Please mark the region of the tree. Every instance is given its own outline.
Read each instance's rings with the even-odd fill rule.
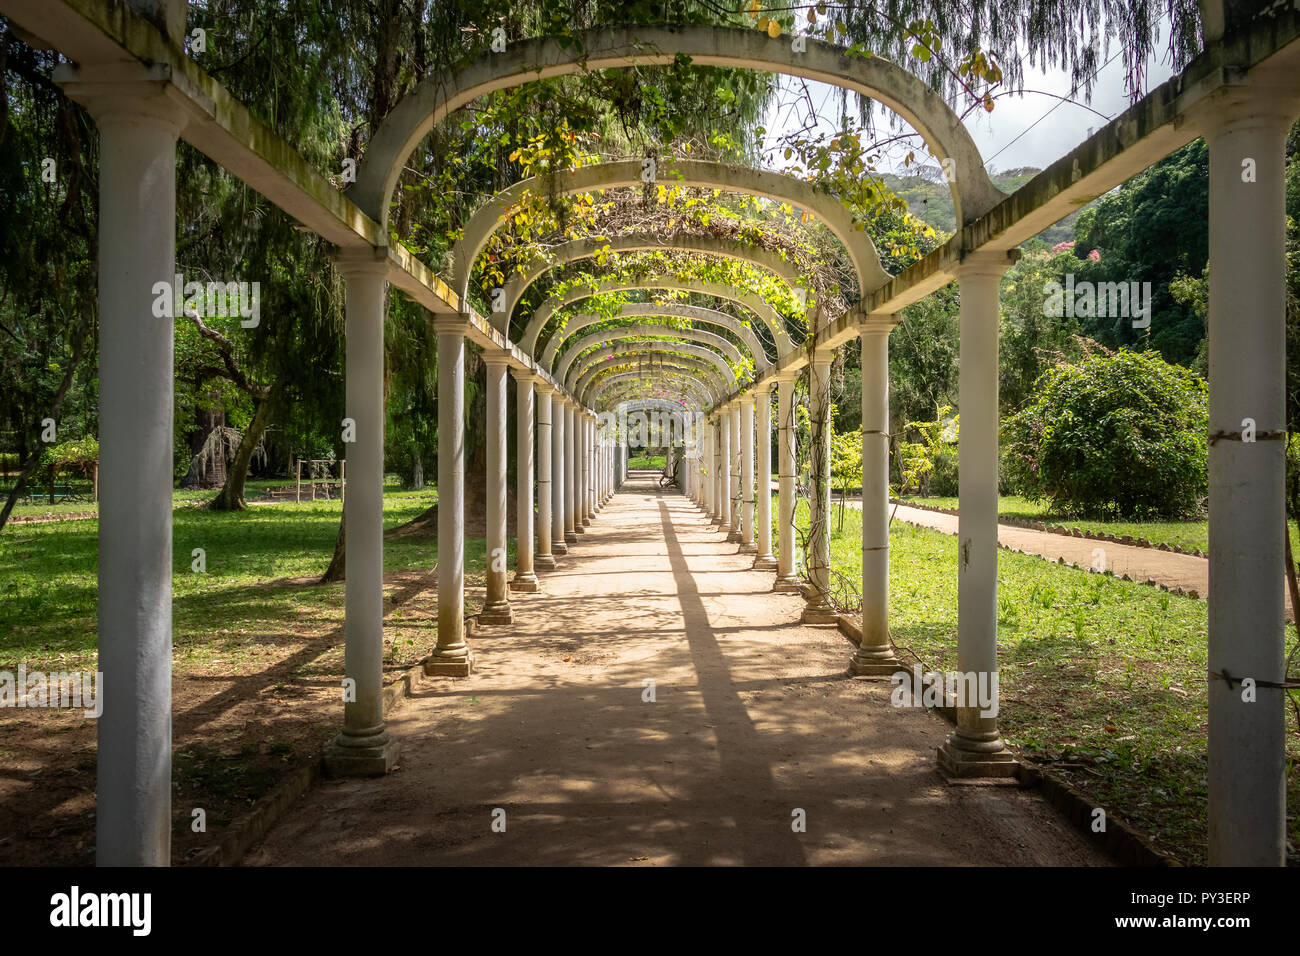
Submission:
[[[1081,213],[1076,224],[1075,262],[1070,270],[1079,282],[1150,283],[1151,300],[1150,326],[1136,329],[1130,316],[1121,314],[1082,319],[1082,333],[1109,347],[1155,347],[1167,361],[1189,366],[1195,359],[1206,329],[1194,310],[1172,297],[1169,285],[1178,274],[1200,276],[1208,260],[1208,203],[1209,157],[1205,140],[1196,140],[1149,168]],[[1095,259],[1086,258],[1095,250],[1098,254]]]
[[[1051,499],[1053,509],[1067,514],[1145,519],[1170,519],[1196,515],[1207,485],[1208,388],[1204,380],[1187,369],[1167,363],[1154,351],[1138,353],[1123,350],[1112,354],[1092,354],[1074,364],[1063,363],[1048,371],[1037,384],[1031,403],[1004,422],[1005,464],[1012,487],[1033,500]]]

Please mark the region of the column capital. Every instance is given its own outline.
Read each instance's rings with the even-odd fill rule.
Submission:
[[[1294,74],[1270,75],[1258,68],[1247,76],[1239,68],[1223,65],[1215,77],[1218,86],[1190,111],[1189,120],[1208,139],[1216,134],[1265,126],[1290,128],[1300,107],[1300,92],[1294,84]]]
[[[483,354],[483,360],[486,365],[493,368],[505,366],[508,367],[512,358],[508,353],[497,351],[486,350]]]
[[[137,121],[148,118],[172,128],[177,135],[188,123],[192,105],[209,106],[206,102],[196,104],[197,96],[188,95],[174,83],[174,74],[170,65],[159,63],[147,66],[137,63],[99,64],[81,67],[62,62],[53,71],[53,80],[70,98],[81,104],[99,125],[119,119]]]
[[[463,338],[471,317],[466,313],[451,314],[439,314],[434,316],[433,323],[435,333],[439,335],[454,334],[460,334]]]
[[[382,278],[387,274],[388,264],[386,247],[367,247],[358,249],[340,249],[331,255],[337,271],[346,279],[361,278],[367,276]]]
[[[969,275],[1001,276],[1020,259],[1021,253],[1019,248],[1005,251],[990,250],[986,251],[970,251],[964,252],[960,262],[954,269],[955,275],[960,279]]]

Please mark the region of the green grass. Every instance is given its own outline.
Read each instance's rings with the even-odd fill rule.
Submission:
[[[91,499],[91,488],[87,481],[79,485],[75,482],[71,485],[83,498],[71,501],[58,500],[52,505],[43,497],[25,497],[16,503],[12,513],[12,517],[52,517],[93,514],[98,511],[98,504]],[[385,496],[392,499],[417,498],[425,501],[426,507],[436,502],[436,492],[431,484],[419,491],[404,489],[398,476],[390,475],[385,478]],[[245,483],[245,499],[251,501],[257,500],[273,489],[293,488],[295,480],[274,478],[250,480]],[[202,504],[216,497],[217,490],[174,489],[173,494],[173,507]],[[310,491],[304,482],[304,498],[310,499]],[[0,489],[0,504],[7,493],[7,489]],[[332,498],[338,499],[337,487],[331,489]],[[325,503],[323,497],[317,502]],[[276,503],[286,500],[281,497]]]
[[[248,643],[247,636],[273,630],[278,622],[299,624],[317,614],[342,608],[342,585],[289,589],[265,588],[278,579],[322,574],[329,561],[337,534],[342,505],[337,500],[255,506],[243,512],[213,512],[200,508],[181,508],[173,513],[173,629],[178,655],[199,662],[235,652]],[[0,533],[0,659],[90,669],[96,657],[97,519],[10,526]],[[426,537],[385,539],[385,571],[401,571],[431,568],[437,561],[436,543]],[[385,528],[406,522],[428,507],[436,495],[399,492],[385,496]],[[482,572],[485,562],[483,541],[471,540],[466,545],[467,573]],[[194,549],[204,548],[207,571],[198,574],[191,569]]]
[[[1146,586],[1055,564],[1036,557],[1000,551],[998,581],[1001,723],[1006,739],[1030,759],[1056,769],[1100,806],[1126,817],[1187,863],[1204,864],[1206,836],[1207,604]],[[891,527],[890,628],[896,647],[934,671],[957,668],[957,538],[895,520]],[[840,533],[832,511],[832,565],[844,576],[861,582],[861,513],[849,508]],[[1300,806],[1300,745],[1293,712],[1288,707],[1289,806]],[[1300,826],[1292,814],[1291,840],[1300,843]],[[806,510],[796,518],[806,530]]]
[[[638,456],[629,458],[627,467],[630,469],[657,469],[662,470],[666,465],[666,455],[659,455],[657,456]]]

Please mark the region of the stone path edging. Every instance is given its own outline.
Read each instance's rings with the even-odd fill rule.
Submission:
[[[232,822],[220,842],[204,850],[185,866],[236,866],[250,847],[265,837],[274,824],[280,820],[293,804],[324,777],[324,760],[322,756],[292,773],[269,793],[259,799],[249,813]],[[423,679],[424,665],[422,661],[404,671],[393,683],[384,687],[382,695],[382,712],[386,717],[411,695]]]
[[[1059,810],[1074,828],[1090,838],[1099,836],[1092,831],[1094,803],[1061,777],[1042,767],[1029,764],[1017,753],[1017,779],[1025,789],[1039,789],[1047,802]],[[1102,850],[1120,865],[1143,867],[1180,866],[1175,859],[1157,848],[1149,836],[1109,811],[1106,816],[1106,829],[1101,836]],[[852,615],[837,615],[838,628],[855,647],[861,642],[861,627]],[[956,723],[956,708],[941,706],[930,708],[955,727]]]

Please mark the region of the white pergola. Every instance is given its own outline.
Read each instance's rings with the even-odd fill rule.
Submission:
[[[995,190],[960,119],[931,88],[894,64],[809,39],[801,46],[754,31],[705,26],[594,29],[562,44],[551,38],[522,40],[454,72],[429,76],[393,109],[368,146],[354,186],[343,194],[184,54],[185,0],[0,0],[0,12],[68,57],[56,80],[91,113],[100,130],[100,345],[101,497],[98,634],[106,703],[99,726],[98,863],[165,865],[170,853],[172,320],[151,316],[152,284],[174,275],[175,145],[181,137],[338,248],[337,265],[346,280],[346,414],[355,424],[347,498],[346,673],[357,689],[326,762],[333,773],[375,775],[392,768],[398,749],[382,717],[383,304],[389,283],[429,311],[437,334],[439,371],[438,641],[426,670],[445,676],[467,675],[473,663],[464,628],[464,352],[467,339],[482,347],[488,370],[488,551],[505,547],[507,368],[517,381],[518,556],[514,579],[492,570],[482,622],[510,621],[509,590],[537,590],[537,569],[552,568],[612,493],[627,461],[595,411],[671,393],[709,421],[685,491],[788,589],[800,587],[793,563],[794,451],[792,381],[809,366],[814,451],[827,457],[828,372],[835,349],[857,336],[863,349],[863,640],[851,663],[854,674],[887,675],[898,665],[888,635],[888,337],[902,308],[955,279],[961,288],[959,670],[980,674],[997,670],[998,285],[1021,242],[1200,135],[1210,143],[1210,430],[1232,437],[1253,417],[1258,441],[1217,441],[1210,446],[1209,855],[1215,865],[1281,865],[1285,850],[1283,643],[1284,311],[1284,139],[1300,107],[1300,13],[1275,7],[1226,36],[1221,1],[1203,0],[1207,48],[1192,64],[1008,197]],[[509,340],[511,312],[484,319],[464,299],[479,249],[527,183],[494,197],[466,230],[449,285],[387,237],[387,209],[405,160],[436,122],[484,93],[579,71],[673,62],[681,55],[695,64],[762,70],[816,79],[868,95],[897,112],[955,172],[951,185],[960,228],[950,241],[899,275],[887,276],[870,244],[841,232],[846,211],[777,174],[701,163],[667,163],[661,181],[781,198],[807,209],[845,242],[862,298],[846,315],[811,327],[802,345],[791,341],[784,316],[759,296],[666,275],[568,290],[526,317],[519,342]],[[543,339],[555,311],[602,291],[677,288],[730,300],[768,327],[776,355],[732,315],[698,306],[631,306],[625,336],[575,339],[581,318]],[[994,719],[964,708],[938,759],[952,776],[1004,775],[1014,766]],[[644,330],[651,318],[688,318],[751,356],[754,379],[727,377],[729,353],[709,339]],[[811,547],[805,621],[830,618],[825,514]],[[560,189],[605,189],[628,183],[628,163],[576,169]],[[778,391],[779,560],[770,542],[771,391]],[[532,280],[594,250],[579,242],[509,286],[511,311]],[[682,251],[738,257],[798,281],[754,249],[681,245]],[[1233,687],[1242,676],[1258,681],[1258,701],[1246,704]],[[654,357],[649,372],[635,368],[632,347]]]

